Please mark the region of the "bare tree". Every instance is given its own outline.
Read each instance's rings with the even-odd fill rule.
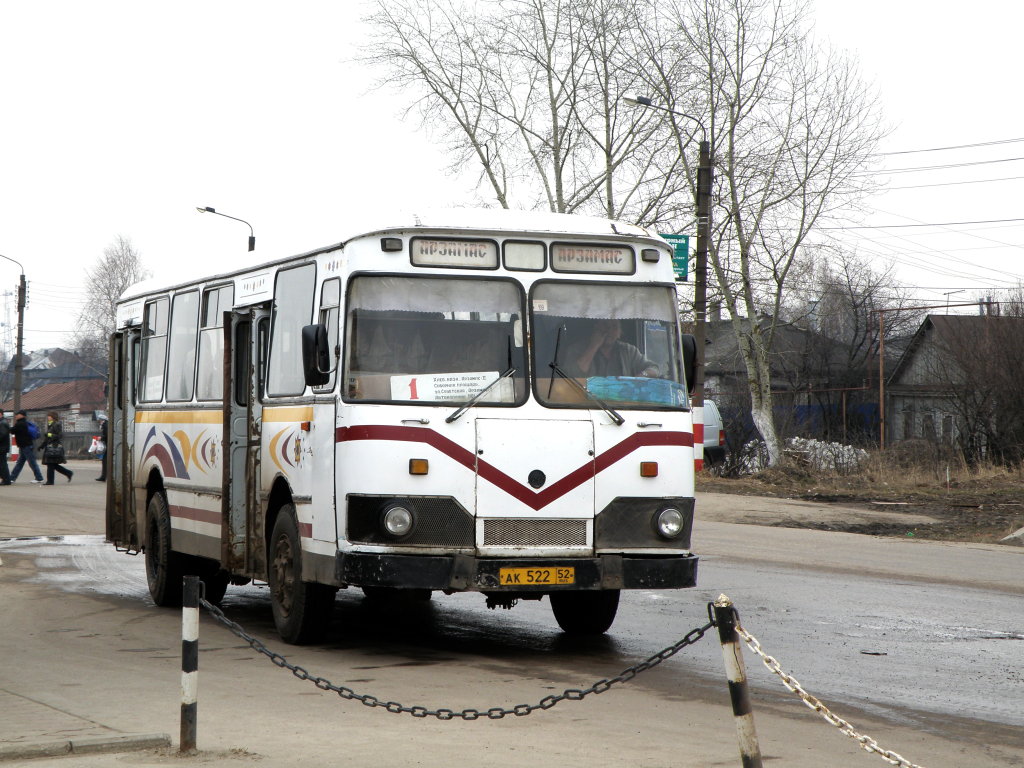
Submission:
[[[748,376],[752,418],[767,447],[771,465],[781,460],[781,448],[773,418],[771,351],[789,287],[818,248],[811,235],[832,212],[864,193],[870,184],[864,173],[882,133],[875,95],[863,84],[852,62],[829,49],[814,44],[810,36],[806,3],[783,0],[679,0],[663,8],[663,24],[672,24],[694,67],[672,64],[675,48],[650,48],[653,93],[669,104],[677,91],[691,94],[692,107],[707,131],[716,163],[715,226],[708,257],[724,306],[729,312]],[[691,130],[672,122],[676,131]],[[685,78],[680,86],[671,77]]]
[[[144,267],[139,253],[128,238],[118,235],[115,241],[105,248],[103,254],[86,272],[85,290],[86,300],[78,321],[78,329],[75,333],[73,343],[80,356],[92,365],[100,367],[105,366],[108,335],[115,329],[116,315],[116,302],[128,287],[148,277],[150,273]]]
[[[472,163],[481,169],[481,182],[501,207],[543,207],[556,212],[587,212],[651,222],[673,218],[686,182],[659,156],[673,139],[620,101],[622,94],[636,91],[639,77],[631,63],[634,5],[616,0],[505,0],[476,4],[446,0],[380,0],[369,20],[375,32],[364,58],[384,71],[381,83],[409,92],[426,128],[447,141],[458,169]]]
[[[482,170],[482,179],[500,206],[546,207],[556,212],[593,212],[684,232],[692,220],[696,170],[690,157],[699,122],[716,157],[715,226],[709,256],[718,290],[731,317],[748,374],[753,418],[775,464],[781,455],[772,415],[770,351],[787,288],[817,247],[809,236],[825,217],[864,191],[869,182],[863,172],[881,134],[875,100],[850,61],[811,42],[806,5],[800,0],[497,0],[475,3],[454,0],[378,0],[370,21],[376,31],[365,58],[384,68],[383,82],[411,92],[426,125],[447,137],[459,166],[472,159]],[[644,111],[622,103],[621,96],[640,92],[653,96],[671,112]]]

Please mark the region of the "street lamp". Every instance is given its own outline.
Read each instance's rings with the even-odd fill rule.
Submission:
[[[21,271],[18,288],[17,299],[18,321],[16,343],[15,373],[13,398],[15,411],[20,411],[23,368],[23,349],[24,315],[26,300],[26,280],[23,267],[21,263],[12,258],[0,254],[0,258],[10,261],[18,266]]]
[[[950,306],[949,301],[951,296],[965,291],[967,289],[960,289],[958,290],[954,290],[942,293],[946,298],[946,309],[947,315]]]
[[[694,301],[696,356],[695,377],[692,399],[693,407],[703,410],[704,392],[704,370],[706,327],[707,261],[711,224],[710,198],[713,185],[713,165],[707,131],[702,121],[696,117],[654,103],[650,98],[625,96],[623,102],[661,111],[693,121],[701,129],[701,136],[695,198],[697,213],[697,240],[694,276]],[[676,135],[681,155],[686,146],[679,138],[679,132],[677,128]],[[694,137],[691,133],[687,138],[687,143]]]
[[[227,218],[238,221],[247,225],[250,229],[250,235],[248,241],[248,251],[252,252],[255,247],[255,239],[252,226],[247,221],[225,214],[218,212],[214,208],[206,206],[207,207],[196,207],[196,211],[203,213],[212,213]]]

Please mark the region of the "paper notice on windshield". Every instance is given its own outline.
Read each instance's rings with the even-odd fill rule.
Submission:
[[[487,372],[466,372],[404,375],[392,376],[390,380],[392,400],[458,402],[465,402],[471,399],[493,382],[501,375],[497,370]],[[508,378],[495,385],[480,402],[514,402],[514,389],[512,380]]]

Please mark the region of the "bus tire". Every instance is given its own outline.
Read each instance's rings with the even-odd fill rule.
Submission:
[[[268,556],[268,582],[271,595],[272,612],[276,628],[283,641],[292,644],[303,644],[315,642],[323,638],[329,624],[336,590],[330,586],[302,581],[301,543],[293,505],[289,504],[281,508],[273,527]]]
[[[568,634],[585,635],[595,635],[604,633],[611,627],[616,615],[620,594],[620,590],[599,590],[597,591],[557,592],[549,594],[553,614],[560,628]]]
[[[215,564],[211,567],[207,567],[200,576],[204,586],[204,595],[206,600],[212,604],[219,605],[225,596],[230,580],[230,573],[220,569],[219,565]]]
[[[147,582],[151,596],[156,605],[163,607],[181,607],[182,601],[184,556],[171,550],[171,521],[165,494],[159,489],[151,498],[147,507],[147,530],[145,556]]]

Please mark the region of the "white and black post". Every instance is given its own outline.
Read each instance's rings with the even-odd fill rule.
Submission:
[[[727,676],[730,695],[741,755],[741,764],[743,768],[762,768],[762,761],[754,723],[739,635],[736,630],[737,618],[731,599],[724,595],[720,595],[713,605],[715,623],[719,633]]]
[[[197,715],[198,662],[199,646],[198,640],[199,622],[199,603],[201,582],[199,576],[185,576],[183,590],[182,637],[181,717],[180,722],[180,753],[190,753],[196,751]]]

